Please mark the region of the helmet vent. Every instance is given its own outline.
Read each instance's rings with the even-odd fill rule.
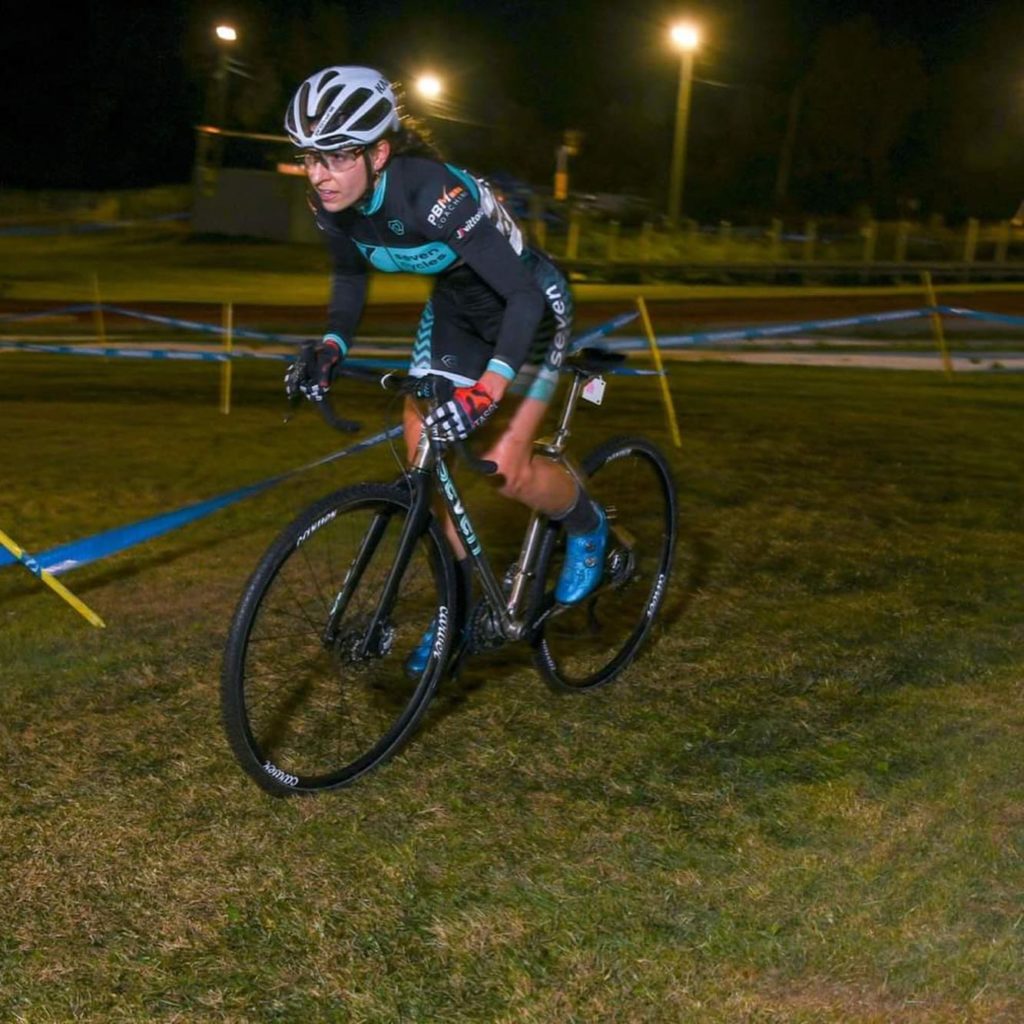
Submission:
[[[369,89],[356,89],[349,95],[336,112],[332,121],[338,124],[347,124],[351,117],[358,112],[361,107],[373,97]]]
[[[392,108],[391,105],[387,100],[382,98],[362,117],[351,126],[354,131],[365,131],[370,130],[375,126],[382,123],[390,116]]]

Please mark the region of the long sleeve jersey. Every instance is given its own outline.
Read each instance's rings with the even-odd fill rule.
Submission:
[[[524,246],[522,233],[512,217],[484,182],[451,165],[417,157],[399,156],[391,160],[366,203],[334,214],[318,207],[316,214],[318,225],[325,231],[333,262],[331,294],[328,315],[329,329],[350,345],[363,310],[369,266],[381,271],[436,275],[465,264],[500,297],[505,307],[493,355],[516,372],[525,358],[544,311],[545,297],[521,257]]]

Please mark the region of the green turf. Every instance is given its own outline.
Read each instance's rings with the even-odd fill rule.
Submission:
[[[231,609],[263,546],[304,501],[348,480],[394,474],[386,451],[327,468],[161,539],[63,578],[109,625],[95,631],[18,567],[0,570],[0,866],[0,1021],[415,1022],[1015,1022],[1022,1019],[1022,650],[1023,631],[1021,379],[975,377],[698,364],[672,370],[685,447],[670,454],[682,487],[682,543],[664,624],[647,654],[620,683],[583,699],[551,695],[518,649],[480,659],[462,680],[444,687],[423,728],[401,756],[350,790],[311,800],[268,799],[236,768],[219,729],[218,667]],[[233,414],[218,413],[216,368],[0,354],[4,478],[0,526],[33,551],[250,483],[329,451],[338,444],[308,412],[284,427],[276,367],[238,365]],[[652,381],[615,380],[605,407],[580,413],[579,446],[642,425],[669,447]],[[474,483],[471,497],[494,503],[476,521],[487,541],[506,547],[524,517]],[[349,401],[373,428],[394,416],[369,392]]]

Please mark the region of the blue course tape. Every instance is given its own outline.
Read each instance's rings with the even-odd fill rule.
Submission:
[[[27,320],[54,316],[61,314],[100,311],[156,324],[187,329],[204,333],[221,335],[227,332],[222,325],[151,314],[112,305],[80,304],[59,309],[26,314],[16,314],[0,317],[4,321]],[[624,313],[570,342],[571,351],[608,334],[636,318],[638,313]],[[295,345],[307,339],[303,336],[269,333],[235,327],[232,332],[234,337],[277,342]]]
[[[1017,326],[1024,326],[1024,317],[1010,315],[976,311],[957,307],[939,306],[936,310],[941,313],[972,319],[987,320]]]
[[[77,313],[95,310],[96,306],[89,304],[81,304],[30,313],[5,314],[0,316],[0,322],[16,322],[57,316],[72,313]]]
[[[291,362],[295,357],[290,354],[248,352],[244,351],[222,352],[207,352],[177,349],[122,349],[94,346],[57,345],[22,342],[0,342],[0,351],[15,351],[82,356],[131,358],[136,360],[225,362],[238,359],[249,359]],[[351,357],[346,360],[346,364],[375,369],[404,369],[408,367],[408,360],[386,360]],[[657,375],[658,371],[627,368],[611,368],[606,372],[618,375]]]
[[[123,349],[86,345],[62,345],[20,342],[0,342],[0,350],[84,356],[116,357],[143,360],[202,361],[221,363],[236,359],[249,359],[291,362],[296,357],[287,353],[264,353],[248,351],[218,352],[205,352],[197,350],[175,349]],[[408,366],[408,360],[375,360],[360,358],[346,359],[347,364],[361,365],[372,368],[399,369]]]
[[[223,326],[197,321],[186,320],[139,312],[119,307],[103,305],[103,310],[126,317],[168,326],[180,327],[201,332],[221,335],[227,332]],[[280,335],[239,328],[235,328],[231,331],[234,337],[273,341],[291,344],[297,344],[306,339],[292,335]]]
[[[0,349],[53,354],[126,358],[146,360],[198,361],[223,363],[231,359],[257,359],[283,361],[291,361],[295,357],[287,353],[258,353],[249,351],[225,352],[208,352],[180,349],[131,349],[89,345],[66,345],[29,342],[0,342]],[[140,313],[116,307],[104,306],[107,311],[152,322],[202,331],[208,333],[224,333],[223,327],[200,322],[176,319],[150,314]],[[632,312],[622,314],[572,340],[568,348],[569,354],[611,333],[636,318],[640,314]],[[388,360],[352,358],[347,361],[351,364],[384,369],[399,369],[408,366],[408,360]],[[236,330],[234,336],[296,344],[298,339],[293,336],[266,334],[254,331]],[[628,375],[647,375],[652,371],[617,369],[608,372]],[[92,310],[94,306],[65,307],[64,312]],[[53,315],[56,310],[43,314],[29,314],[25,316]]]
[[[640,316],[638,312],[622,313],[608,321],[604,324],[592,329],[580,336],[571,340],[568,347],[568,353],[571,354],[590,343],[611,333]]]
[[[775,324],[759,327],[695,333],[687,335],[663,336],[658,339],[659,347],[666,348],[716,344],[734,341],[746,341],[777,336],[814,332],[827,329],[907,320],[931,315],[936,310],[930,307],[921,309],[897,311],[862,316],[784,324]],[[622,351],[632,351],[646,348],[648,343],[643,339],[622,339],[606,343],[610,349]]]
[[[227,330],[221,325],[162,316],[105,304],[79,304],[56,309],[19,314],[9,314],[0,316],[0,322],[10,322],[27,321],[63,315],[97,311],[168,326],[184,328],[209,334],[224,334]],[[232,332],[233,336],[261,340],[267,340],[293,344],[297,344],[304,340],[304,336],[270,334],[241,328],[234,328]]]
[[[345,448],[308,464],[234,491],[135,523],[116,528],[45,551],[34,557],[39,566],[55,575],[110,556],[188,524],[309,470],[357,453],[401,435],[403,429],[399,424]],[[16,558],[5,549],[0,551],[0,567],[17,562]]]

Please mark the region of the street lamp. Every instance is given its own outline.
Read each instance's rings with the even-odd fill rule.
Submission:
[[[229,47],[237,41],[237,32],[233,26],[226,24],[220,24],[215,27],[215,35],[218,41],[218,58],[214,78],[215,82],[214,99],[211,112],[213,125],[219,128],[223,128],[226,115],[227,84],[230,60],[229,55]]]
[[[694,54],[700,43],[700,34],[697,26],[689,22],[679,22],[670,28],[670,40],[681,56],[674,140],[671,169],[668,219],[670,227],[675,228],[678,224],[682,204],[687,132],[693,71]]]
[[[425,73],[416,78],[415,87],[420,96],[431,103],[437,101],[443,92],[443,83],[437,76],[431,73]]]

